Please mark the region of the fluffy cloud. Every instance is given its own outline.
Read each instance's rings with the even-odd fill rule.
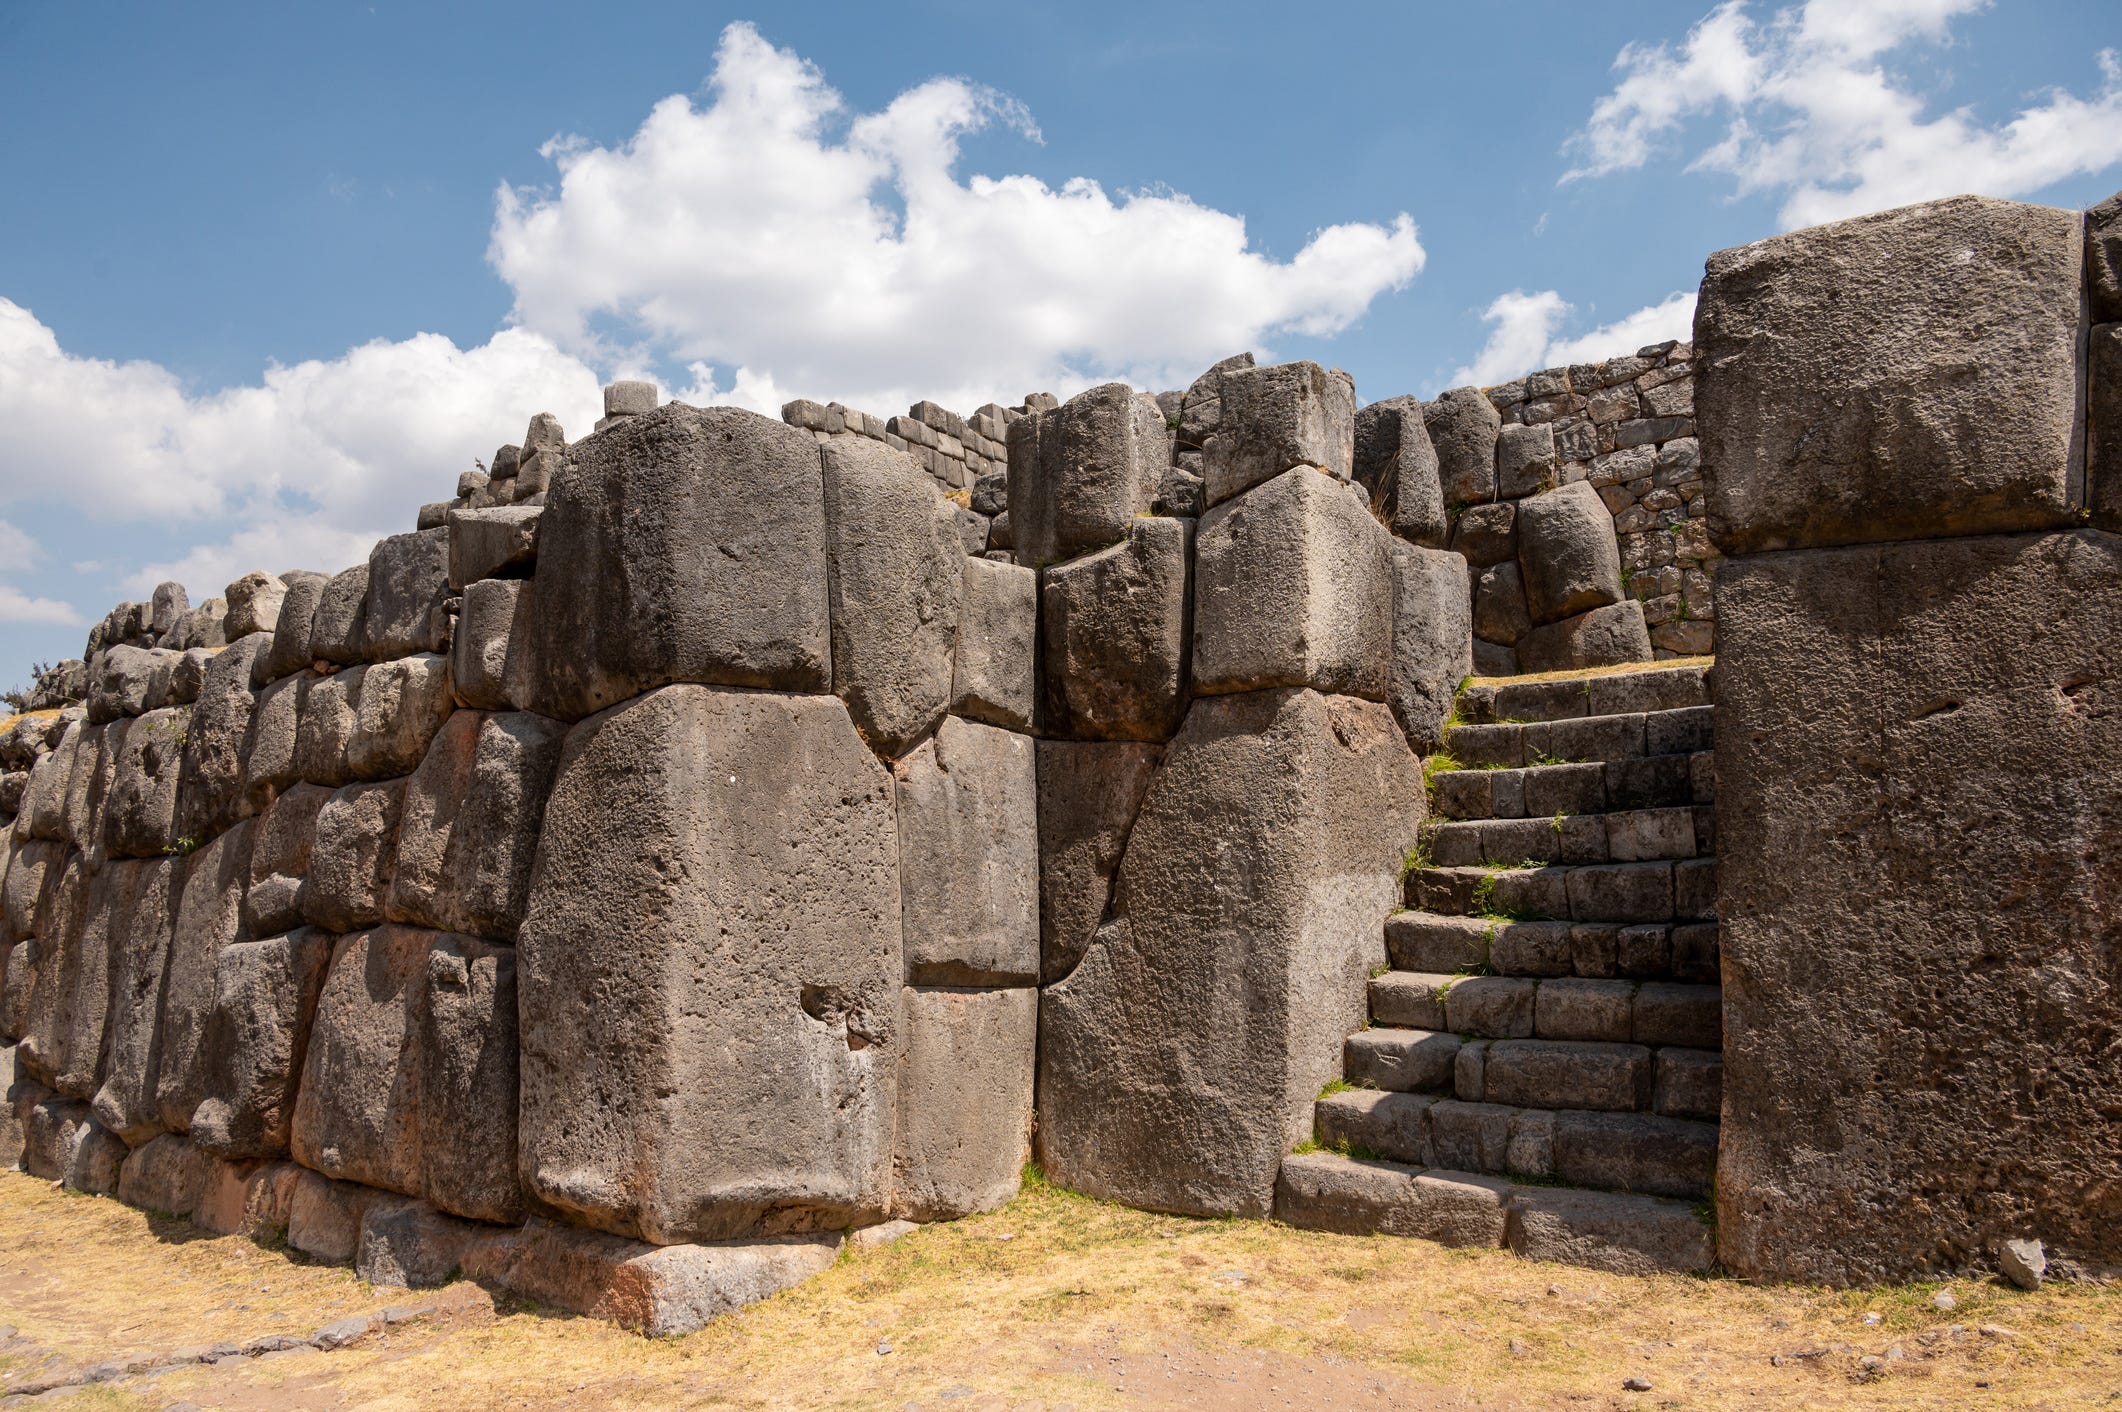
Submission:
[[[960,138],[997,125],[1036,142],[1039,133],[1022,105],[960,78],[937,78],[902,93],[880,112],[853,115],[816,67],[739,23],[723,31],[704,107],[680,95],[661,100],[632,138],[615,148],[558,138],[544,150],[559,172],[556,191],[501,188],[488,258],[514,291],[514,320],[581,356],[616,366],[667,359],[698,364],[694,377],[750,404],[801,394],[887,411],[924,395],[960,407],[1044,388],[1066,391],[1107,375],[1166,386],[1220,356],[1282,333],[1333,334],[1421,271],[1425,257],[1411,218],[1322,228],[1287,262],[1249,248],[1244,220],[1165,191],[1111,194],[1086,177],[1052,187],[1030,176],[957,176]]]
[[[1806,225],[1966,191],[2016,197],[2122,161],[2122,64],[2111,49],[2097,54],[2102,84],[2091,98],[2051,88],[2005,123],[1987,124],[1965,108],[1928,116],[1926,99],[1885,62],[1899,50],[1948,42],[1953,19],[1986,6],[1987,0],[1814,0],[1755,21],[1740,0],[1728,0],[1699,22],[1678,45],[1628,44],[1614,62],[1620,78],[1565,147],[1575,161],[1564,182],[1639,167],[1679,140],[1690,121],[1714,114],[1722,119],[1721,136],[1695,154],[1688,169],[1729,174],[1739,194],[1784,193],[1780,217],[1786,226]]]
[[[1451,384],[1489,386],[1535,371],[1577,363],[1602,361],[1654,343],[1690,338],[1697,295],[1687,290],[1574,338],[1556,338],[1573,307],[1551,289],[1530,294],[1516,289],[1496,298],[1482,315],[1493,327],[1487,341],[1471,363],[1454,370]]]

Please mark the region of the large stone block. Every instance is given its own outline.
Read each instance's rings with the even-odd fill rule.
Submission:
[[[253,664],[253,686],[260,686],[292,675],[310,666],[313,659],[312,636],[317,610],[331,579],[326,575],[310,571],[296,571],[283,576],[285,591],[272,631],[271,642]]]
[[[1392,578],[1391,656],[1386,696],[1413,750],[1425,756],[1442,747],[1445,722],[1451,718],[1458,685],[1473,673],[1471,601],[1467,565],[1458,554],[1395,541],[1390,547]]]
[[[300,710],[293,766],[298,777],[312,784],[336,788],[352,780],[348,754],[357,731],[359,696],[369,667],[359,666],[314,679],[300,698]]]
[[[251,634],[221,651],[209,662],[189,721],[178,795],[176,828],[179,835],[197,840],[210,838],[253,810],[244,791],[245,757],[256,699],[250,684],[255,658],[271,644],[269,635]]]
[[[1305,686],[1325,692],[1383,699],[1390,660],[1393,588],[1389,535],[1337,481],[1308,467],[1299,466],[1209,511],[1200,522],[1196,552],[1192,668],[1195,691],[1209,693]]]
[[[1137,813],[1163,749],[1159,744],[1140,742],[1077,742],[1042,740],[1037,743],[1041,984],[1057,982],[1074,969],[1109,909],[1114,878]]]
[[[347,768],[353,779],[374,780],[408,774],[419,766],[435,733],[454,707],[447,657],[422,652],[373,665],[363,672],[355,708],[354,727],[347,743]]]
[[[461,713],[451,717],[406,785],[387,909],[390,919],[505,941],[514,939],[528,901],[531,870],[548,793],[561,756],[566,726],[533,713]]]
[[[821,454],[808,433],[733,407],[698,409],[675,403],[620,423],[577,445],[571,465],[554,481],[539,529],[538,609],[526,632],[536,696],[529,705],[546,715],[573,720],[668,682],[705,682],[788,691],[824,691],[832,685]]]
[[[834,1229],[881,1220],[888,1198],[897,1020],[903,967],[891,774],[863,745],[838,697],[787,697],[685,686],[666,688],[585,722],[571,732],[547,812],[519,952],[523,1178],[531,1195],[583,1223],[664,1243],[766,1230]]]
[[[291,1149],[297,1163],[327,1176],[411,1195],[420,1192],[418,1020],[433,933],[406,927],[384,926],[338,938],[316,1007],[292,1118]]]
[[[226,1158],[278,1157],[286,1154],[306,1045],[335,939],[311,927],[261,941],[240,942],[224,948],[218,962],[215,1005],[207,1027],[205,1096],[193,1116],[190,1136],[205,1151]]]
[[[266,809],[278,795],[297,784],[301,778],[297,764],[301,716],[310,687],[318,678],[306,669],[258,689],[252,712],[244,761],[242,786],[245,802],[252,814]]]
[[[363,612],[364,654],[371,660],[388,660],[420,653],[433,653],[447,650],[449,627],[442,603],[448,591],[450,533],[446,526],[389,536],[377,542],[370,554]]]
[[[955,646],[950,710],[957,714],[1016,731],[1030,731],[1037,695],[1038,577],[1032,569],[968,556],[963,563],[963,600]]]
[[[1176,445],[1180,452],[1202,452],[1208,437],[1219,429],[1221,420],[1221,393],[1224,378],[1235,371],[1255,367],[1255,359],[1249,351],[1221,360],[1193,381],[1183,396],[1176,435]]]
[[[899,1058],[893,1208],[896,1217],[919,1221],[951,1219],[999,1206],[1017,1194],[1031,1127],[1039,991],[1034,988],[974,990],[909,987],[904,996],[904,1037]]]
[[[2094,1268],[2122,1257],[2122,1128],[2122,1078],[2107,1055],[2122,1014],[2106,975],[2122,934],[2111,881],[2122,801],[2122,540],[2092,530],[1768,555],[1726,565],[1719,584],[1720,655],[1716,673],[1725,1118],[1717,1167],[1720,1254],[1726,1267],[1750,1277],[1845,1283],[1914,1278],[1935,1270],[1985,1266],[1993,1242],[2032,1234]]]
[[[505,574],[520,577],[528,573],[535,560],[537,526],[542,506],[512,505],[478,509],[452,510],[449,519],[448,587],[459,592],[477,581]]]
[[[2075,212],[1965,195],[1789,233],[1710,256],[1696,317],[1697,412],[1713,539],[1729,554],[2066,526],[2083,500],[2079,357],[2083,280],[2082,219]]]
[[[77,718],[67,722],[58,740],[48,752],[37,758],[30,769],[14,832],[16,836],[36,840],[67,841],[65,804],[82,739],[87,729],[85,721]]]
[[[235,642],[252,633],[271,633],[274,629],[285,597],[286,585],[277,575],[255,570],[230,583],[225,590],[223,628],[227,642]]]
[[[1535,625],[1544,625],[1622,600],[1619,550],[1612,517],[1590,483],[1582,481],[1517,502],[1518,560],[1528,613]]]
[[[1205,504],[1212,507],[1297,466],[1314,466],[1345,482],[1354,469],[1354,385],[1343,375],[1332,373],[1310,361],[1285,364],[1232,370],[1222,380],[1219,428],[1205,443],[1203,465]]]
[[[341,666],[357,665],[367,660],[366,612],[370,566],[364,563],[343,571],[330,579],[320,595],[312,620],[310,649],[315,659]]]
[[[1467,387],[1448,390],[1423,408],[1426,429],[1437,457],[1442,496],[1448,509],[1493,502],[1497,494],[1496,453],[1501,423],[1496,409],[1480,388]]]
[[[1041,994],[1039,1140],[1048,1173],[1065,1186],[1154,1210],[1267,1215],[1282,1154],[1309,1134],[1313,1099],[1339,1068],[1343,1038],[1363,1025],[1365,978],[1386,959],[1377,921],[1394,906],[1403,856],[1415,840],[1424,807],[1419,764],[1385,706],[1298,689],[1200,699],[1153,777],[1120,864],[1116,912],[1070,975]]]
[[[7,937],[13,941],[32,936],[51,935],[49,913],[52,889],[64,865],[68,846],[57,840],[30,839],[13,842],[4,888],[4,913]]]
[[[907,454],[866,438],[836,437],[822,447],[829,592],[833,690],[844,699],[857,730],[881,754],[896,759],[936,725],[951,701],[954,642],[962,600],[960,566],[965,562],[949,503],[937,495],[933,479]]]
[[[2087,295],[2092,323],[2122,322],[2122,193],[2118,193],[2088,209],[2085,215]]]
[[[79,851],[70,854],[55,903],[56,945],[31,1006],[32,1021],[22,1039],[20,1050],[44,1072],[51,1087],[66,1098],[87,1102],[93,1098],[103,1079],[114,935],[121,935],[140,863],[114,863],[93,871]]]
[[[2113,531],[2122,529],[2122,323],[2110,323],[2091,330],[2088,358],[2088,468],[2089,500],[2097,527]]]
[[[301,926],[300,888],[309,871],[317,815],[334,793],[317,785],[299,784],[274,800],[258,817],[254,826],[249,885],[244,897],[244,928],[253,937],[267,937]]]
[[[93,723],[109,722],[157,709],[167,703],[172,672],[182,653],[161,649],[153,649],[116,645],[98,655],[86,705],[88,719]]]
[[[1515,649],[1518,668],[1527,673],[1580,669],[1652,660],[1652,645],[1640,603],[1632,598],[1615,604],[1591,610],[1532,630],[1522,638]]]
[[[1043,575],[1040,671],[1047,734],[1084,738],[1162,740],[1176,729],[1185,711],[1191,615],[1190,566],[1194,521],[1157,517],[1133,519],[1121,544],[1046,570]]]
[[[210,1172],[210,1159],[186,1138],[178,1133],[162,1133],[132,1153],[121,1170],[117,1193],[120,1200],[139,1209],[179,1216],[191,1216],[205,1192]]]
[[[1353,478],[1370,491],[1373,507],[1384,515],[1394,534],[1415,544],[1444,548],[1450,531],[1443,498],[1436,451],[1429,438],[1420,401],[1412,396],[1402,396],[1371,404],[1356,413]]]
[[[1127,537],[1135,517],[1150,513],[1171,457],[1165,417],[1152,397],[1117,382],[1085,390],[1061,406],[1024,416],[1009,427],[1009,521],[1017,562],[1036,568],[1115,545]]]
[[[518,1170],[518,1034],[515,949],[467,937],[436,937],[427,955],[424,997],[419,1010],[417,1041],[418,1112],[421,1194],[433,1205],[459,1216],[504,1223],[520,1222],[524,1213]]]
[[[527,614],[533,601],[532,584],[526,580],[485,579],[467,586],[452,638],[451,681],[459,705],[481,710],[511,710],[526,705],[531,695],[525,676],[527,669]]]
[[[113,753],[112,781],[104,809],[104,840],[107,853],[114,857],[160,857],[177,847],[176,802],[192,708],[179,706],[156,709],[107,731],[106,744]]]
[[[159,1022],[160,1050],[154,1084],[161,1125],[175,1131],[189,1130],[195,1109],[205,1096],[207,1076],[207,1033],[217,995],[219,958],[224,948],[246,938],[242,925],[242,907],[249,868],[253,823],[248,819],[209,841],[188,859],[163,982]]]
[[[382,922],[390,893],[407,780],[401,779],[379,783],[352,785],[338,791],[320,808],[315,821],[309,872],[302,885],[299,902],[303,916],[310,924],[343,934]]]
[[[92,867],[100,866],[106,852],[102,835],[110,788],[115,778],[117,747],[122,744],[129,722],[122,721],[101,725],[89,724],[82,727],[74,767],[69,776],[65,801],[63,836],[83,851]]]
[[[1035,984],[1041,967],[1038,903],[1039,842],[1035,748],[1030,737],[948,716],[937,733],[895,766],[902,919],[907,979],[920,986],[998,986]]]
[[[105,1074],[92,1102],[98,1122],[129,1144],[137,1146],[164,1128],[156,1095],[161,1049],[159,1022],[163,986],[185,870],[181,859],[167,858],[140,862],[129,869],[127,904],[114,939]]]

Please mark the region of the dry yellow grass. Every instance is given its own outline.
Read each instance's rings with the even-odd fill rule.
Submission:
[[[1466,685],[1498,686],[1502,685],[1584,679],[1691,666],[1713,666],[1715,658],[1709,655],[1704,655],[1590,668],[1560,670],[1519,675],[1491,677],[1476,676],[1467,679]]]
[[[2052,1287],[2031,1295],[1986,1282],[1957,1281],[1949,1315],[1931,1304],[1939,1286],[1845,1293],[1685,1278],[1634,1279],[1528,1263],[1496,1251],[1448,1251],[1423,1242],[1321,1235],[1265,1223],[1167,1218],[1096,1203],[1036,1183],[1001,1212],[925,1229],[884,1250],[851,1253],[827,1274],[688,1337],[651,1342],[598,1323],[490,1300],[469,1285],[419,1294],[368,1290],[348,1271],[308,1267],[236,1239],[190,1239],[188,1228],[12,1175],[0,1180],[0,1320],[72,1362],[314,1326],[389,1303],[440,1301],[452,1311],[343,1350],[176,1372],[87,1394],[69,1407],[160,1408],[179,1400],[239,1409],[760,1408],[1452,1407],[1533,1408],[2080,1408],[2122,1395],[2122,1294],[2102,1287]],[[1648,1378],[1651,1393],[1624,1392],[1628,1377]]]

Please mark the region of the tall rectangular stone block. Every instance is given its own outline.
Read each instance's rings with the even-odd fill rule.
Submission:
[[[1117,382],[1088,389],[1060,406],[1021,418],[1009,428],[1009,521],[1018,562],[1036,568],[1114,545],[1128,536],[1134,518],[1150,512],[1170,458],[1170,439],[1163,414],[1153,399]]]
[[[1076,738],[1162,740],[1176,730],[1184,714],[1188,686],[1193,520],[1145,516],[1131,521],[1120,544],[1043,571],[1040,669],[1046,734]]]
[[[1039,972],[1037,785],[1034,744],[1030,737],[948,716],[934,735],[895,766],[904,942],[908,980],[918,986],[998,986],[1034,984]]]

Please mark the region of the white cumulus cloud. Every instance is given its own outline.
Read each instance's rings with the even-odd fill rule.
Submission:
[[[1716,119],[1716,138],[1693,154],[1688,169],[1729,175],[1738,194],[1781,193],[1780,220],[1790,228],[1963,192],[2009,197],[2029,195],[2065,178],[2100,171],[2122,160],[2122,63],[2111,49],[2096,54],[2100,85],[2088,98],[2057,87],[2034,93],[2009,121],[1989,124],[1965,106],[1937,113],[1906,73],[1889,66],[1896,55],[1924,62],[1916,47],[1949,44],[1953,19],[1986,7],[1987,0],[1813,0],[1754,19],[1742,0],[1729,0],[1709,13],[1677,44],[1629,44],[1614,61],[1619,78],[1564,148],[1574,161],[1563,182],[1640,167],[1663,151],[1681,148],[1697,120]]]
[[[666,97],[627,141],[607,148],[572,136],[548,143],[556,189],[500,188],[488,258],[514,291],[513,320],[578,355],[615,366],[666,359],[694,365],[698,382],[753,406],[799,394],[889,412],[921,396],[963,408],[1044,388],[1065,392],[1107,375],[1167,386],[1219,357],[1284,333],[1331,335],[1421,272],[1425,256],[1411,218],[1325,226],[1287,261],[1252,248],[1243,219],[1162,190],[1113,194],[1087,176],[1052,186],[1027,175],[959,175],[959,140],[995,126],[1038,141],[1031,114],[1006,96],[961,78],[935,78],[903,92],[879,112],[853,113],[818,68],[740,22],[723,31],[704,102]]]
[[[1553,289],[1533,293],[1515,289],[1496,298],[1482,314],[1493,327],[1486,342],[1470,363],[1453,371],[1452,385],[1491,386],[1535,371],[1629,355],[1645,345],[1690,338],[1697,295],[1692,291],[1676,292],[1664,300],[1575,337],[1556,337],[1574,308]]]

